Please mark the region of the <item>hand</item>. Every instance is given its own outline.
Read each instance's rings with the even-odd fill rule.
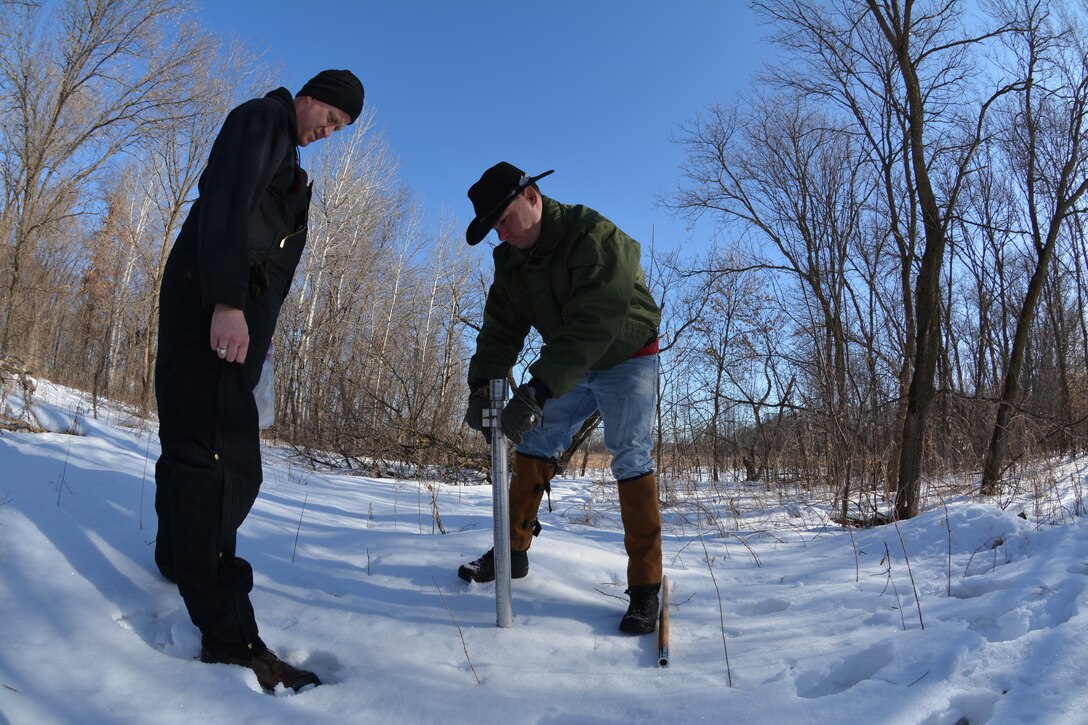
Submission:
[[[489,444],[491,441],[491,428],[484,425],[484,411],[490,407],[490,397],[488,385],[484,385],[475,389],[469,396],[467,410],[464,420],[469,427],[483,434]]]
[[[228,362],[244,363],[248,349],[249,341],[248,325],[245,319],[244,312],[240,309],[221,304],[216,304],[213,312],[210,330],[210,347],[217,354],[219,358]]]
[[[546,395],[540,395],[533,381],[518,386],[513,398],[503,411],[501,415],[501,427],[504,435],[517,445],[521,442],[525,433],[540,425],[543,416],[542,409],[543,400],[546,400]],[[538,401],[538,395],[542,400]]]

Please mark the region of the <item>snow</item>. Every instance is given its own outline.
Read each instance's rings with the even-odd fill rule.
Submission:
[[[174,588],[153,567],[153,470],[158,448],[154,427],[113,407],[93,420],[88,403],[73,392],[41,381],[29,411],[13,392],[3,405],[52,432],[2,432],[0,442],[0,723],[137,723],[246,722],[279,723],[926,723],[1087,723],[1083,694],[1088,691],[1088,517],[1083,516],[1087,461],[1052,462],[1035,491],[998,501],[953,495],[915,519],[870,530],[846,531],[828,522],[826,501],[773,495],[761,487],[670,481],[665,517],[665,569],[671,587],[669,667],[657,667],[657,637],[620,634],[626,561],[614,487],[601,477],[557,479],[553,487],[554,512],[542,511],[543,533],[530,552],[530,575],[513,583],[514,627],[497,628],[493,585],[464,584],[455,569],[492,545],[490,486],[375,478],[311,469],[270,444],[265,451],[266,479],[260,498],[240,532],[239,551],[256,569],[253,599],[263,637],[280,656],[319,674],[324,686],[265,695],[246,668],[197,662],[199,639]],[[432,518],[432,492],[445,530]]]

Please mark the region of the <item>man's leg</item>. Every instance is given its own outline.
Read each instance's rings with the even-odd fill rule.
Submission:
[[[156,373],[160,414],[162,455],[156,467],[158,488],[156,509],[161,518],[155,560],[161,566],[168,561],[189,614],[202,635],[201,661],[212,663],[238,664],[254,671],[262,687],[270,690],[281,684],[294,689],[320,682],[315,674],[294,668],[276,657],[261,640],[250,598],[254,574],[248,562],[236,556],[236,533],[256,499],[261,483],[259,434],[249,377],[242,367],[223,363],[201,344],[170,344],[168,359],[161,361]]]
[[[524,552],[528,550],[539,525],[537,519],[540,504],[552,478],[555,474],[555,465],[553,461],[530,457],[520,453],[515,453],[513,470],[511,475],[509,504],[510,508],[510,539],[512,552]]]
[[[154,505],[157,519],[157,530],[154,554],[155,562],[161,574],[169,581],[175,582],[172,525],[172,517],[169,499],[169,463],[164,457],[160,457],[155,466],[156,489]]]
[[[527,551],[538,528],[537,517],[539,506],[545,491],[555,471],[554,462],[515,453],[509,488],[509,503],[511,562],[511,578],[522,578],[528,574]],[[490,550],[481,557],[458,568],[458,576],[466,581],[489,582],[494,580],[494,550]]]
[[[567,448],[581,424],[597,408],[592,396],[584,381],[563,396],[545,401],[541,425],[527,432],[515,454],[509,490],[511,557],[512,578],[522,578],[528,574],[527,552],[534,536],[539,530],[537,519],[540,503],[555,473],[555,457]],[[494,580],[493,549],[478,558],[459,567],[458,576],[466,581],[489,582]]]
[[[170,517],[159,523],[160,532],[170,530],[172,571],[193,622],[201,631],[203,647],[240,656],[263,652],[265,647],[259,636],[249,596],[252,586],[252,570],[248,563],[236,557],[236,525],[229,510],[244,499],[254,499],[260,482],[252,482],[241,491],[238,480],[216,465],[213,452],[202,457],[198,452],[202,446],[184,436],[161,434],[164,453],[157,467],[168,484],[158,495],[164,495],[165,503],[160,508]]]
[[[661,517],[652,454],[652,430],[656,403],[658,364],[657,355],[628,360],[606,371],[591,374],[591,385],[602,415],[605,445],[613,455],[612,470],[617,480],[628,563],[627,573],[630,607],[619,625],[622,630],[634,633],[652,632],[656,625],[659,592],[662,574]]]
[[[624,528],[624,543],[628,558],[627,576],[629,589],[648,586],[660,586],[662,574],[661,518],[655,474],[651,472],[636,478],[618,482],[621,516]]]
[[[612,455],[612,472],[617,481],[630,480],[654,470],[652,432],[655,418],[658,380],[658,359],[656,355],[629,359],[607,370],[589,373],[587,378],[602,419],[604,443]]]
[[[238,664],[254,670],[261,685],[269,690],[280,684],[296,689],[307,684],[320,684],[316,676],[280,661],[261,641],[249,595],[253,586],[253,572],[248,562],[236,556],[236,532],[253,505],[262,480],[257,413],[252,390],[257,381],[290,274],[283,274],[279,287],[259,302],[252,297],[246,305],[251,345],[245,366],[223,362],[207,347],[212,310],[204,305],[196,280],[169,265],[162,284],[155,385],[159,414],[162,455],[156,469],[158,483],[156,507],[160,520],[155,562],[161,567],[168,563],[193,622],[202,632],[202,661]]]

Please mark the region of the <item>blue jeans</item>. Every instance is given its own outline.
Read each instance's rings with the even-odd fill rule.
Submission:
[[[655,354],[626,360],[604,371],[589,371],[570,392],[545,402],[541,425],[526,433],[517,451],[525,455],[546,459],[558,456],[567,449],[581,425],[595,410],[599,410],[602,418],[605,446],[612,455],[611,469],[617,481],[634,478],[650,472],[654,469],[652,431],[655,414],[659,365],[659,357]]]

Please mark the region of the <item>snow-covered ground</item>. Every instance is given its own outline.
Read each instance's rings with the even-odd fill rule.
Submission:
[[[1082,514],[1088,460],[1050,468],[1045,497],[991,503],[959,497],[900,525],[850,533],[828,525],[825,509],[742,488],[670,483],[672,505],[666,508],[665,570],[672,587],[670,665],[658,667],[656,636],[630,637],[616,630],[625,606],[622,538],[614,489],[600,481],[564,478],[553,484],[554,513],[542,513],[543,533],[530,551],[530,575],[513,583],[514,627],[497,628],[493,585],[466,585],[455,576],[457,566],[491,546],[491,487],[367,478],[311,470],[269,447],[263,492],[240,533],[239,550],[257,572],[253,599],[264,639],[284,658],[318,673],[324,686],[265,695],[248,669],[197,662],[199,638],[174,587],[159,576],[152,561],[155,430],[116,413],[91,420],[68,391],[41,382],[33,410],[46,433],[0,433],[0,723],[676,723],[1088,723],[1088,518]],[[18,395],[4,403],[19,415]]]

